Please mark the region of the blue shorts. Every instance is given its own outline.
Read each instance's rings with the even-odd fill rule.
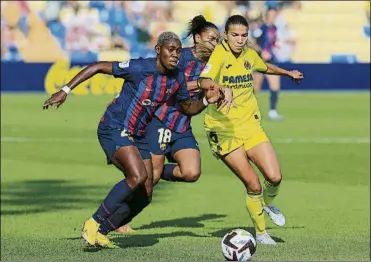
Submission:
[[[162,123],[158,118],[154,117],[148,125],[146,131],[146,136],[149,146],[150,152],[156,155],[166,155],[170,162],[174,162],[174,154],[180,150],[185,149],[194,149],[199,150],[198,144],[193,134],[191,128],[184,133],[179,133],[173,132]]]
[[[118,129],[113,129],[98,127],[97,133],[99,142],[100,142],[101,146],[105,153],[107,158],[107,164],[112,164],[112,159],[117,149],[121,147],[130,146],[136,146],[138,149],[143,160],[147,159],[151,159],[151,156],[146,138],[145,137],[141,137],[129,135],[125,131]]]

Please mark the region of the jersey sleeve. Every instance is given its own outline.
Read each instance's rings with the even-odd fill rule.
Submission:
[[[179,78],[179,87],[175,95],[176,100],[180,102],[185,101],[191,99],[191,97],[190,93],[187,89],[187,83],[183,72],[183,76]]]
[[[262,59],[257,53],[256,51],[251,49],[251,54],[253,62],[253,70],[260,72],[264,72],[268,69],[265,63]]]
[[[134,75],[140,72],[139,67],[140,69],[140,61],[139,61],[135,59],[130,59],[132,60],[129,60],[121,62],[113,62],[112,67],[113,76],[116,78],[122,78],[126,80],[128,80],[133,79]]]
[[[200,77],[205,78],[210,78],[215,81],[218,81],[218,77],[222,68],[224,60],[224,56],[222,48],[223,47],[217,46],[214,50],[209,59],[208,62],[204,68],[200,75]]]

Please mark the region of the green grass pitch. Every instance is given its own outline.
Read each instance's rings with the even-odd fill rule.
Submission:
[[[6,260],[190,260],[223,260],[220,241],[223,235],[231,229],[242,228],[252,231],[252,223],[245,208],[245,194],[243,186],[223,164],[211,155],[203,130],[202,115],[193,119],[193,128],[202,150],[202,175],[199,181],[193,184],[162,182],[154,189],[153,203],[130,224],[137,232],[130,235],[111,234],[111,239],[121,249],[103,250],[87,248],[80,238],[80,229],[83,221],[93,213],[112,185],[121,179],[122,175],[113,167],[105,165],[105,156],[96,138],[97,124],[112,96],[71,96],[59,110],[42,111],[42,104],[48,95],[36,94],[22,95],[2,94],[1,127],[1,259]],[[287,225],[279,229],[266,217],[269,232],[280,241],[276,247],[258,245],[254,260],[370,260],[370,254],[370,121],[370,93],[326,93],[304,92],[300,93],[282,93],[279,106],[286,119],[281,122],[273,122],[263,119],[263,126],[270,137],[279,157],[283,174],[283,181],[280,193],[275,203],[286,215]],[[266,116],[269,98],[267,93],[258,93],[262,116]]]

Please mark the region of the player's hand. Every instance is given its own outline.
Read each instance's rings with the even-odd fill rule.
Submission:
[[[209,104],[213,104],[217,102],[220,98],[220,91],[218,87],[214,86],[213,86],[206,90],[205,97]]]
[[[236,108],[237,107],[234,100],[233,95],[233,90],[232,88],[222,87],[221,89],[220,87],[221,97],[222,99],[219,100],[217,111],[219,111],[225,106],[227,106],[226,113],[228,115],[231,105]]]
[[[304,77],[304,76],[300,71],[296,70],[293,70],[289,72],[289,77],[294,81],[297,83],[299,83]]]
[[[67,93],[62,90],[60,90],[52,95],[49,99],[45,101],[43,105],[43,109],[47,109],[52,106],[55,105],[56,108],[58,109],[65,101],[67,97]]]

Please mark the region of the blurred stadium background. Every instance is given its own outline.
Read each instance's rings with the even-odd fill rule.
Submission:
[[[130,56],[133,57],[153,55],[153,45],[160,31],[171,30],[183,37],[188,21],[197,14],[202,14],[222,28],[227,17],[233,14],[241,14],[247,17],[253,27],[262,22],[262,15],[269,6],[279,8],[280,13],[276,23],[279,41],[290,38],[296,38],[294,48],[287,48],[276,52],[289,52],[292,61],[298,63],[310,63],[314,62],[327,63],[340,60],[345,63],[370,62],[370,1],[199,1],[195,2],[179,1],[10,1],[1,1],[1,47],[2,61],[47,62],[53,62],[63,59],[69,59],[74,62],[92,62],[100,60],[109,60],[126,59]]]
[[[194,184],[160,182],[155,188],[153,203],[131,223],[138,232],[131,236],[113,235],[113,241],[123,249],[98,252],[87,251],[79,245],[80,225],[93,211],[120,176],[119,172],[105,165],[105,158],[96,139],[96,125],[107,104],[121,88],[122,80],[103,75],[97,75],[79,86],[59,110],[42,111],[42,103],[87,64],[99,60],[125,60],[131,57],[152,56],[157,35],[163,30],[171,30],[184,37],[188,21],[196,15],[201,14],[218,25],[222,32],[227,16],[240,13],[249,19],[252,38],[268,7],[280,9],[276,22],[279,47],[275,50],[287,69],[300,69],[306,77],[299,86],[282,77],[282,91],[295,90],[281,93],[279,107],[286,119],[281,122],[270,121],[263,117],[263,125],[274,145],[282,166],[284,181],[277,205],[287,216],[287,226],[278,229],[266,218],[270,233],[282,239],[275,249],[260,245],[254,259],[287,261],[304,260],[369,260],[370,256],[370,137],[370,1],[89,1],[1,1],[1,255],[4,260],[176,260],[221,260],[220,239],[229,229],[242,227],[252,231],[252,225],[244,208],[244,190],[241,184],[222,163],[212,157],[203,129],[203,115],[192,118],[192,125],[202,153],[202,177]],[[256,93],[263,116],[267,115],[269,99],[267,92]],[[192,45],[188,40],[184,40],[184,45]]]

